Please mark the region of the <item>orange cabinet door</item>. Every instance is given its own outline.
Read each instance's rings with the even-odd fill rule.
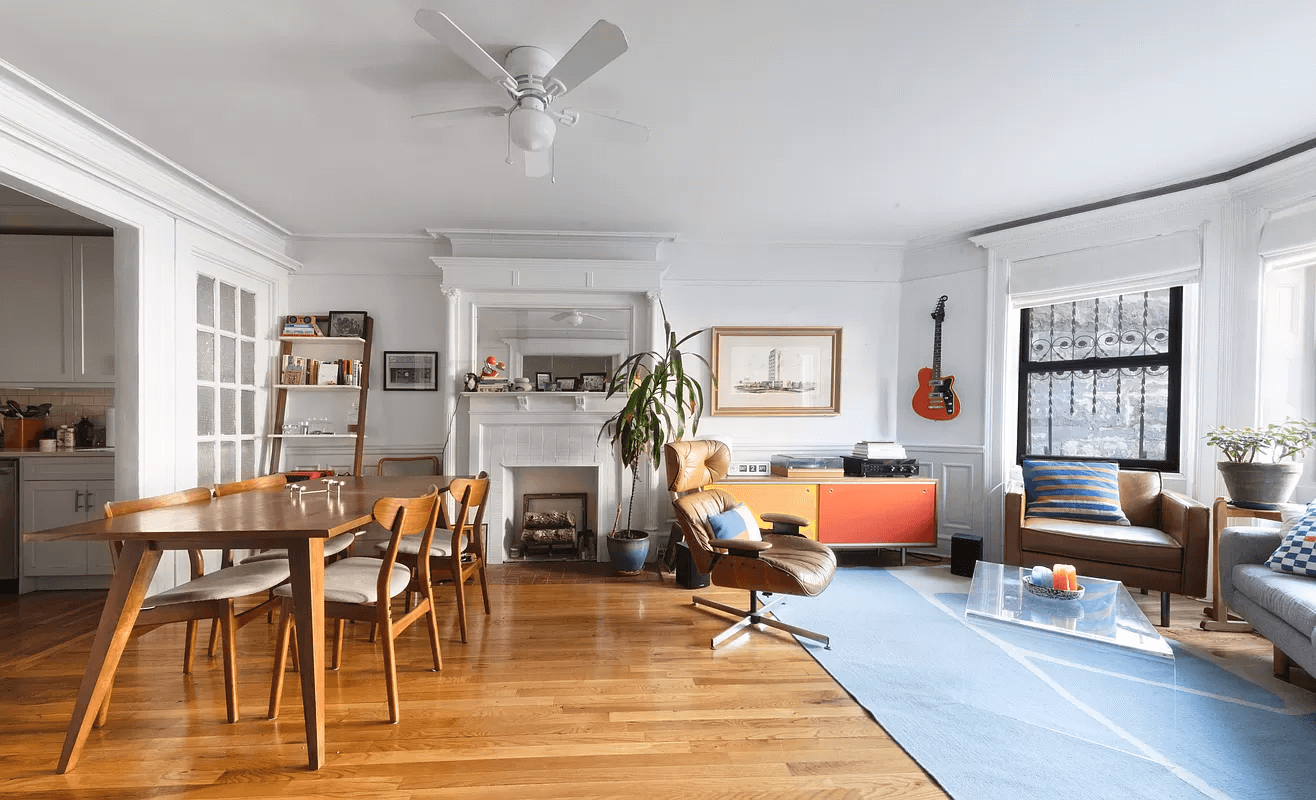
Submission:
[[[770,529],[772,524],[764,523],[759,515],[763,513],[785,513],[798,515],[809,520],[809,525],[801,529],[801,533],[812,539],[818,539],[818,488],[816,484],[760,484],[736,483],[732,484],[717,484],[716,488],[722,489],[733,495],[738,501],[746,504],[755,515],[761,528]]]
[[[898,545],[934,546],[937,542],[936,517],[936,482],[908,482],[836,484],[819,485],[819,540],[825,543],[881,546]]]

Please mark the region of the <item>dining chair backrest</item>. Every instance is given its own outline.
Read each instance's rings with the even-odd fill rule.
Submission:
[[[381,457],[377,464],[377,475],[384,476],[418,475],[427,476],[437,476],[441,474],[441,466],[439,457],[430,456],[396,457]]]
[[[210,500],[212,496],[211,490],[203,487],[197,487],[168,494],[129,500],[105,502],[104,507],[104,514],[107,519],[157,508],[195,503]],[[112,540],[107,543],[110,548],[112,564],[117,567],[118,559],[123,547],[123,541]],[[199,552],[195,556],[190,553],[195,578],[198,567]]]
[[[483,539],[480,535],[483,523],[486,501],[491,481],[487,478],[460,478],[450,481],[449,491],[454,499],[459,505],[459,509],[452,521],[452,530],[468,537],[479,553],[483,556]],[[474,521],[469,518],[472,508],[475,513]],[[460,541],[454,536],[454,548]]]
[[[215,485],[214,491],[216,498],[255,490],[283,487],[287,484],[286,474],[276,473],[271,475],[239,481]]]
[[[432,485],[424,496],[410,498],[382,498],[373,505],[372,514],[374,521],[390,531],[389,545],[384,554],[380,572],[380,584],[378,597],[386,598],[392,596],[387,588],[403,536],[420,534],[419,552],[427,552],[432,542],[439,515],[440,502],[438,488]],[[428,561],[422,558],[420,567],[425,572],[425,579],[429,580]]]

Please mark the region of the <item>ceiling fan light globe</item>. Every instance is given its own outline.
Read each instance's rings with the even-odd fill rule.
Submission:
[[[539,110],[522,106],[514,109],[510,114],[509,131],[512,143],[524,151],[535,152],[546,150],[552,146],[556,130],[556,123],[550,114]]]

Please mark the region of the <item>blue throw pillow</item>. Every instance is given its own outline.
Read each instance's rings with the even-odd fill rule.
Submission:
[[[1285,535],[1280,545],[1265,563],[1274,571],[1310,576],[1316,576],[1316,502],[1313,502]]]
[[[761,540],[759,528],[753,514],[744,503],[739,503],[732,508],[709,518],[709,523],[716,538],[721,539],[744,538],[752,540]]]
[[[1120,505],[1118,465],[1112,462],[1097,462],[1026,460],[1022,463],[1027,503],[1025,516],[1066,519],[1107,524],[1131,525]]]

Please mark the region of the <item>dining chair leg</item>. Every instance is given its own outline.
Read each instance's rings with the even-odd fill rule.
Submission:
[[[236,723],[239,718],[239,711],[237,695],[236,629],[237,629],[232,600],[228,600],[222,616],[217,620],[221,629],[223,641],[223,656],[227,715],[229,723]]]
[[[382,639],[385,668],[385,677],[389,716],[389,722],[397,724],[400,720],[395,643],[387,601],[380,604],[381,611],[379,625],[383,634]]]
[[[187,620],[186,625],[184,654],[183,669],[183,674],[191,674],[193,667],[196,643],[196,637],[198,622],[197,620]]]
[[[487,580],[484,560],[481,558],[478,569],[481,587],[483,595],[484,606],[486,615],[491,615],[491,610]]]
[[[457,607],[461,639],[462,643],[467,643],[468,639],[467,631],[466,608],[466,604],[464,591],[465,581],[465,575],[458,569],[454,576],[454,581],[456,592]]]
[[[372,621],[370,629],[368,640],[372,645],[377,641],[378,629],[378,623]]]
[[[210,636],[207,651],[208,657],[213,659],[216,655],[221,629],[221,621],[217,618],[211,620]]]
[[[334,636],[332,645],[333,649],[331,664],[329,669],[337,671],[340,667],[343,642],[345,631],[345,619],[339,618],[336,622],[334,629]]]
[[[112,683],[106,690],[106,694],[93,725],[97,728],[103,727],[106,723],[108,719],[109,707],[113,689]]]
[[[426,614],[428,621],[428,628],[434,665],[434,671],[442,671],[442,661],[437,622],[437,616],[433,596],[432,583],[427,589],[423,600],[428,606]]]
[[[287,659],[292,637],[293,615],[290,600],[285,599],[280,606],[280,620],[276,643],[268,714],[268,718],[272,720],[277,718],[281,701],[284,683],[284,676],[287,665]]]

